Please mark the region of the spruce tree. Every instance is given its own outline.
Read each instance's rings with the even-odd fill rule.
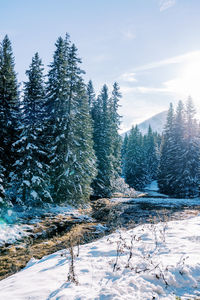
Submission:
[[[182,130],[184,130],[183,138],[181,144],[182,149],[178,150],[182,157],[179,157],[179,163],[182,167],[179,167],[180,172],[176,172],[176,176],[174,186],[174,195],[181,197],[197,197],[199,194],[199,165],[200,167],[199,160],[200,158],[199,141],[197,123],[194,117],[195,115],[195,109],[191,97],[189,97],[186,106],[185,114],[184,127],[182,125]]]
[[[31,206],[41,204],[44,202],[51,202],[52,200],[49,191],[49,182],[47,174],[48,168],[46,163],[47,159],[47,153],[44,145],[43,136],[44,125],[43,123],[44,113],[45,93],[43,71],[43,66],[38,54],[37,52],[32,59],[29,70],[25,71],[29,81],[24,83],[24,94],[22,111],[23,119],[23,123],[21,127],[21,132],[19,140],[14,145],[19,155],[18,160],[14,163],[15,170],[11,175],[12,179],[11,184],[16,187],[15,195],[17,202],[21,201],[26,205]]]
[[[5,203],[5,195],[4,180],[4,174],[3,176],[4,172],[3,168],[0,164],[0,216],[1,214],[1,208],[4,207]]]
[[[81,199],[84,202],[88,201],[90,195],[92,191],[91,184],[96,175],[96,159],[93,147],[93,132],[91,115],[90,115],[88,102],[86,90],[82,80],[77,82],[77,94],[78,108],[76,117],[74,119],[73,124],[76,124],[75,128],[74,133],[75,140],[73,140],[75,152],[75,160],[72,166],[74,170],[73,182],[76,193],[77,200]]]
[[[91,120],[89,114],[89,108],[87,103],[86,105],[87,98],[85,86],[82,77],[83,72],[78,65],[82,62],[77,55],[77,50],[75,46],[70,44],[68,34],[64,40],[60,37],[56,43],[56,49],[48,76],[48,82],[47,86],[48,92],[47,110],[51,111],[47,120],[47,124],[51,124],[51,131],[49,134],[51,143],[50,148],[51,156],[50,161],[51,173],[50,171],[51,183],[51,190],[52,196],[55,202],[66,202],[74,204],[80,203],[89,198],[90,191],[89,187],[95,171],[94,152],[93,154],[92,143]]]
[[[111,95],[110,102],[110,119],[111,123],[110,127],[111,127],[110,131],[112,142],[112,149],[113,163],[114,175],[115,179],[119,177],[121,174],[121,155],[122,139],[118,132],[119,130],[120,122],[120,118],[121,118],[118,112],[120,98],[122,97],[120,91],[119,85],[115,82],[113,86],[112,97]]]
[[[90,109],[90,113],[92,111],[95,101],[95,93],[92,81],[91,80],[88,82],[87,88],[88,104]]]
[[[146,182],[149,183],[157,179],[158,168],[159,160],[158,147],[156,143],[154,133],[153,133],[150,125],[149,124],[148,132],[146,136],[145,135],[144,146],[145,155],[146,173]]]
[[[49,174],[51,179],[51,194],[55,202],[61,202],[66,200],[67,188],[67,176],[66,172],[67,168],[66,164],[67,146],[68,141],[65,135],[65,130],[67,125],[68,119],[68,89],[69,89],[67,73],[68,53],[68,49],[63,38],[59,37],[55,45],[56,49],[53,57],[53,61],[50,65],[50,69],[48,73],[47,92],[46,114],[46,118],[45,122],[48,129],[46,132],[48,138],[49,144],[48,146],[50,155],[50,170]]]
[[[199,193],[199,159],[200,155],[199,146],[199,136],[197,123],[194,117],[195,111],[191,98],[189,98],[185,110],[182,101],[179,101],[175,116],[172,118],[172,109],[169,110],[168,119],[164,137],[164,142],[162,146],[159,180],[158,182],[161,191],[167,194],[177,197],[197,197]]]
[[[170,181],[171,177],[170,175],[173,171],[173,163],[172,159],[174,154],[173,153],[173,141],[174,121],[174,112],[172,103],[170,103],[170,107],[168,111],[167,120],[165,127],[161,145],[161,152],[159,169],[158,180],[158,184],[159,188],[162,193],[170,194],[172,193],[170,185]]]
[[[14,68],[15,66],[14,59],[12,51],[11,43],[7,35],[6,35],[2,42],[0,46],[0,129],[1,127],[0,136],[0,146],[1,144],[0,153],[0,162],[4,175],[4,184],[9,181],[9,174],[12,170],[12,166],[15,159],[15,155],[12,150],[12,145],[18,138],[19,133],[18,128],[18,124],[20,119],[19,108],[19,96],[17,78]]]
[[[132,127],[132,128],[129,135],[127,148],[125,162],[125,180],[127,184],[136,189],[143,189],[146,183],[146,171],[145,158],[145,154],[142,135],[139,130],[137,126],[136,127]]]
[[[195,114],[196,112],[194,107],[193,102],[191,97],[189,97],[186,104],[186,117],[185,132],[185,153],[184,158],[185,166],[183,176],[183,184],[185,188],[184,195],[187,197],[197,197],[199,196],[200,174],[200,143],[198,129],[197,122],[195,118]]]
[[[123,178],[125,174],[124,171],[125,173],[124,167],[125,169],[125,162],[127,150],[128,142],[128,134],[126,133],[124,138],[122,146],[121,155],[122,159],[121,157],[122,165],[122,172]]]
[[[182,101],[179,101],[176,111],[173,128],[171,150],[172,150],[170,162],[170,172],[168,173],[169,185],[169,194],[179,197],[184,197],[184,184],[182,180],[183,174],[185,167],[184,158],[183,160],[185,149],[185,138],[184,140],[185,132],[185,113],[184,106]]]
[[[92,185],[93,191],[94,196],[103,197],[110,197],[112,193],[112,182],[114,179],[114,174],[112,150],[111,123],[109,106],[109,102],[108,89],[106,85],[104,85],[99,96],[98,96],[96,104],[93,110],[94,132],[94,146],[95,152],[97,159],[97,169],[98,173]]]

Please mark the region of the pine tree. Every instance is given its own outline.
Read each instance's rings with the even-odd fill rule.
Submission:
[[[85,101],[87,101],[85,86],[81,77],[84,72],[80,69],[79,65],[81,61],[78,57],[75,45],[70,45],[68,34],[64,40],[60,37],[56,43],[56,49],[48,76],[48,85],[47,83],[48,94],[47,111],[50,110],[50,119],[47,119],[47,123],[51,125],[50,139],[51,143],[50,147],[51,153],[50,165],[51,167],[51,188],[52,196],[55,202],[66,202],[76,204],[89,198],[90,189],[89,187],[95,171],[94,160],[94,155],[92,147],[92,141],[91,122],[89,114],[89,108]]]
[[[183,160],[184,165],[183,178],[182,180],[184,189],[184,196],[189,197],[198,197],[199,193],[200,175],[199,170],[200,172],[200,147],[198,130],[197,123],[194,117],[195,115],[195,110],[191,96],[190,98],[189,96],[186,106],[185,134],[184,136],[185,146],[185,150]]]
[[[4,174],[4,181],[6,184],[9,180],[9,174],[12,170],[12,166],[15,160],[15,156],[12,150],[12,145],[18,138],[19,133],[17,127],[18,129],[18,123],[20,119],[19,110],[19,96],[17,79],[16,74],[14,68],[15,67],[13,54],[12,51],[11,43],[7,35],[6,35],[2,42],[0,46],[0,129],[1,127],[0,136],[0,146],[1,144],[0,153],[0,163],[2,167]]]
[[[146,182],[146,174],[145,155],[142,135],[140,132],[137,126],[136,127],[132,127],[132,128],[129,135],[127,148],[125,162],[125,180],[127,184],[136,189],[141,189],[145,186]]]
[[[76,184],[74,188],[76,191],[76,195],[77,199],[81,198],[84,202],[88,201],[90,195],[92,191],[91,186],[92,181],[96,175],[96,159],[93,147],[93,132],[91,115],[90,115],[88,102],[87,95],[84,84],[81,79],[77,84],[77,91],[78,89],[77,96],[78,106],[79,110],[74,120],[73,125],[75,122],[76,126],[74,136],[75,136],[74,145],[73,147],[76,151],[76,159],[72,166],[74,169],[74,176],[73,183]]]
[[[118,132],[119,130],[120,122],[120,118],[121,118],[118,112],[120,98],[122,97],[120,91],[119,85],[115,82],[113,86],[112,97],[111,95],[110,102],[110,119],[111,123],[110,128],[111,126],[110,132],[112,140],[112,151],[113,161],[114,175],[115,179],[119,177],[121,174],[121,155],[122,139]]]
[[[96,98],[94,89],[92,81],[90,80],[88,83],[87,88],[88,104],[90,109],[90,113],[92,110],[95,102],[95,98]]]
[[[5,195],[4,180],[4,175],[3,168],[4,167],[0,166],[0,216],[1,214],[1,208],[3,208],[5,204]]]
[[[150,125],[149,124],[148,133],[144,138],[144,148],[145,154],[146,172],[146,182],[149,183],[157,179],[158,167],[159,162],[158,147],[156,143],[154,133],[153,133]]]
[[[189,98],[185,110],[182,102],[179,101],[176,112],[176,114],[173,118],[172,106],[170,107],[167,124],[164,136],[164,142],[162,147],[159,180],[159,186],[161,191],[167,194],[177,197],[197,197],[199,193],[199,159],[200,155],[199,144],[199,136],[197,123],[194,118],[195,110],[191,98]]]
[[[29,70],[25,71],[29,81],[24,83],[24,95],[22,112],[23,118],[23,124],[21,128],[21,134],[19,140],[15,142],[14,146],[19,154],[19,158],[14,165],[15,169],[13,174],[11,174],[12,180],[12,185],[16,187],[15,197],[17,198],[17,202],[21,201],[26,205],[32,206],[52,201],[49,191],[49,182],[47,174],[48,167],[46,163],[47,159],[47,155],[42,137],[44,126],[43,122],[44,114],[45,92],[44,84],[43,69],[41,60],[37,52],[32,59]]]
[[[161,149],[160,163],[159,168],[158,180],[158,184],[159,188],[162,193],[171,194],[170,179],[170,175],[173,171],[173,164],[172,160],[173,156],[173,141],[174,121],[174,112],[172,103],[170,103],[170,106],[167,117],[167,122],[165,126],[164,133],[162,138]]]
[[[184,185],[182,179],[183,173],[185,168],[184,166],[184,162],[183,158],[185,150],[185,142],[184,138],[185,134],[185,115],[184,106],[182,102],[183,101],[179,101],[176,111],[176,115],[175,115],[172,135],[172,139],[171,150],[172,150],[170,162],[171,163],[170,168],[170,172],[168,173],[169,183],[169,194],[176,196],[184,197]]]
[[[66,200],[67,188],[67,176],[66,172],[67,166],[66,159],[67,149],[67,145],[68,140],[65,135],[66,125],[68,121],[68,89],[69,89],[67,73],[68,53],[68,49],[64,40],[60,36],[55,44],[56,48],[53,58],[53,62],[50,64],[50,69],[48,75],[47,89],[48,93],[47,95],[46,112],[46,119],[45,121],[47,130],[46,134],[48,138],[49,144],[48,146],[50,155],[50,173],[49,173],[51,180],[51,193],[52,197],[55,202],[61,202]]]
[[[109,102],[108,89],[106,85],[104,85],[98,98],[95,106],[93,110],[94,132],[94,146],[95,152],[97,159],[97,169],[98,173],[92,185],[93,191],[94,196],[103,197],[110,197],[112,193],[112,182],[114,178],[113,158],[112,153],[111,123],[110,117]]]
[[[124,174],[125,170],[125,162],[127,150],[128,144],[128,134],[126,133],[124,138],[122,146],[121,155],[122,159],[121,157],[122,165],[122,174],[124,178],[125,172]]]

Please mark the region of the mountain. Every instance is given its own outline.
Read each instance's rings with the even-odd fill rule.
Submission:
[[[159,113],[144,121],[138,125],[138,127],[143,134],[146,134],[148,130],[149,125],[150,125],[153,131],[157,131],[158,133],[162,133],[163,130],[166,122],[167,115],[167,111],[162,111],[164,112]],[[130,130],[126,132],[127,133],[131,132],[130,131]],[[121,135],[123,136],[126,134],[124,133]]]
[[[150,125],[153,131],[157,131],[158,133],[162,133],[163,130],[166,122],[167,114],[168,113],[167,111],[163,111],[163,112],[157,114],[141,123],[138,126],[140,130],[143,134],[147,133],[149,125]]]

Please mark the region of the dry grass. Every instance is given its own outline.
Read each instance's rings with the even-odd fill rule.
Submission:
[[[26,244],[17,247],[17,245],[2,249],[0,259],[0,280],[5,278],[18,271],[25,267],[28,261],[33,257],[37,259],[40,259],[45,256],[53,253],[59,250],[65,249],[70,247],[89,242],[93,240],[97,239],[96,228],[97,223],[90,223],[86,224],[81,224],[75,225],[66,233],[62,233],[61,235],[55,236],[51,238],[31,240]]]

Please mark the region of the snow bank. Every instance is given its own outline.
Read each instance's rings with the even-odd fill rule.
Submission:
[[[152,191],[159,191],[159,189],[157,181],[152,181],[151,183],[146,186],[145,190]]]
[[[197,206],[199,205],[200,207],[200,198],[187,199],[169,198],[153,198],[144,197],[140,198],[136,198],[127,200],[127,202],[131,202],[136,204],[141,203],[147,203],[155,205],[161,207],[181,207],[185,206],[188,207]]]
[[[4,224],[0,223],[0,246],[2,246],[6,243],[11,244],[18,240],[21,240],[21,238],[29,235],[31,233],[29,232],[32,226],[30,225],[14,225]]]
[[[32,259],[24,270],[0,282],[0,299],[19,300],[29,299],[40,300],[45,300],[50,299],[59,300],[88,299],[115,300],[119,299],[126,300],[175,299],[175,295],[185,299],[192,298],[200,296],[200,222],[200,215],[187,220],[177,221],[173,221],[166,224],[149,225],[145,224],[128,231],[122,231],[112,234],[97,241],[80,247],[80,254],[75,263],[75,272],[80,285],[76,285],[67,281],[69,266],[69,252],[60,251],[46,257],[38,261]],[[120,255],[116,265],[116,248],[118,247]],[[132,258],[128,261],[129,256],[132,251]]]
[[[71,216],[78,219],[83,221],[85,220],[89,222],[93,222],[92,218],[88,216],[83,214],[77,209],[71,206],[57,206],[53,205],[46,208],[35,208],[24,210],[18,211],[15,208],[11,209],[11,208],[4,214],[3,218],[0,218],[0,247],[6,244],[6,243],[11,244],[22,239],[22,238],[27,236],[31,234],[31,229],[33,228],[32,224],[40,222],[42,216],[52,216],[60,214],[67,216]],[[26,222],[27,224],[22,224]]]

